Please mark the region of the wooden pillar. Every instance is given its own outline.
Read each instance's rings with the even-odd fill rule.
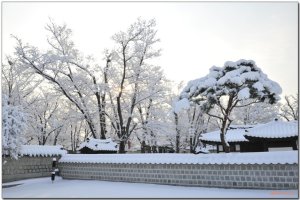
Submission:
[[[268,151],[268,147],[266,143],[264,141],[263,145],[263,149],[266,153]]]
[[[292,144],[293,151],[294,150],[298,150],[297,147],[297,141],[295,140],[296,141],[292,141],[293,146]]]

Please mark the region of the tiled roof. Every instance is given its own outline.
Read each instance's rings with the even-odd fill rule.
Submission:
[[[248,141],[244,136],[245,132],[245,128],[249,128],[253,126],[232,125],[229,129],[226,134],[226,138],[227,142],[243,142]],[[199,139],[202,141],[221,142],[220,135],[220,130],[216,130],[218,131],[215,131],[207,133],[201,135]]]
[[[287,122],[275,120],[268,123],[261,125],[255,127],[251,129],[248,129],[248,132],[245,132],[244,135],[253,137],[270,138],[284,138],[289,137],[298,136],[298,122],[296,121]]]
[[[117,143],[113,142],[110,138],[108,139],[100,139],[88,138],[87,141],[86,141],[82,143],[81,144],[77,150],[80,150],[85,147],[89,148],[95,151],[116,151],[118,150],[118,146]]]

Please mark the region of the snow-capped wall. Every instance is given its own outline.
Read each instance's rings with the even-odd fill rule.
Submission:
[[[28,157],[30,156],[25,156],[23,157],[19,157],[16,161],[16,159],[9,158],[4,158],[2,164],[2,182],[8,182],[26,179],[30,178],[45,177],[50,177],[50,174],[52,170],[52,163],[53,157],[60,158],[57,156],[34,156]]]
[[[67,153],[67,151],[62,149],[62,146],[58,146],[40,145],[22,145],[20,155],[23,156],[35,156],[33,157],[40,156],[46,157],[49,156],[61,156]]]
[[[84,157],[72,156],[63,156],[63,162],[58,162],[61,177],[68,179],[99,180],[131,182],[158,184],[163,184],[187,186],[206,187],[237,188],[248,188],[282,190],[298,189],[298,174],[297,151],[292,152],[260,153],[238,153],[203,155],[192,155],[182,154],[178,155],[174,154],[144,154],[140,156],[134,155],[99,155],[95,156],[85,155]],[[256,163],[269,163],[267,164],[254,164]]]
[[[75,154],[62,156],[59,162],[62,163],[124,163],[158,164],[291,164],[298,163],[298,156],[297,151],[287,151],[283,152],[270,152],[248,153],[238,153],[216,154],[200,154],[196,155],[192,154],[116,154],[110,155],[106,154],[96,155],[98,154],[85,155]]]

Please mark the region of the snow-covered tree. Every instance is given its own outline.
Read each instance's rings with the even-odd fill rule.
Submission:
[[[159,56],[159,50],[155,49],[155,44],[159,41],[156,37],[155,20],[146,21],[146,20],[139,19],[134,23],[132,24],[126,32],[121,31],[112,37],[117,46],[113,51],[112,55],[110,71],[113,71],[111,79],[114,83],[109,86],[115,90],[110,90],[110,103],[114,113],[112,122],[119,140],[119,153],[125,153],[125,145],[131,134],[138,124],[132,122],[134,112],[139,103],[150,98],[157,93],[156,91],[152,94],[144,94],[140,92],[140,86],[144,81],[153,78],[148,76],[147,70],[151,70],[150,65],[145,62],[152,58]]]
[[[18,60],[24,67],[32,70],[60,93],[65,98],[74,105],[86,122],[90,130],[90,134],[95,138],[104,138],[113,132],[117,135],[116,139],[120,141],[120,152],[124,152],[126,142],[137,125],[133,121],[133,116],[137,114],[137,105],[161,92],[158,90],[151,93],[144,92],[148,89],[145,86],[147,81],[155,78],[149,71],[156,69],[146,61],[158,56],[160,51],[155,48],[155,44],[159,41],[156,37],[155,20],[148,21],[139,19],[127,29],[129,30],[119,32],[112,37],[116,45],[116,47],[110,51],[104,51],[105,66],[99,66],[92,57],[84,57],[75,47],[74,43],[71,38],[73,32],[65,25],[57,25],[51,21],[45,26],[49,34],[47,40],[49,47],[47,51],[38,50],[39,48],[28,45],[24,45],[21,40],[16,37],[17,44],[16,53]]]
[[[40,145],[45,145],[47,144],[56,145],[58,136],[61,134],[62,129],[66,124],[67,110],[63,108],[62,100],[56,97],[51,94],[41,94],[35,101],[32,105],[30,111],[28,111],[28,125],[27,142],[30,143],[36,142]]]
[[[2,80],[1,79],[2,87],[2,94],[6,95],[10,103],[14,105],[21,105],[25,108],[29,107],[33,103],[35,99],[33,94],[37,87],[41,84],[42,80],[40,78],[36,77],[34,73],[29,69],[20,63],[16,58],[7,55],[6,60],[7,64],[5,63],[2,64],[1,72]]]
[[[261,124],[269,122],[273,120],[279,116],[279,105],[275,104],[271,104],[273,105],[266,103],[262,102],[260,103],[252,104],[248,106],[238,108],[233,110],[232,115],[233,121],[234,119],[235,124],[239,124],[250,125]],[[251,103],[251,100],[247,100],[242,103]]]
[[[20,61],[25,67],[33,69],[36,73],[48,81],[58,91],[74,105],[75,105],[86,121],[94,138],[105,138],[106,128],[106,123],[102,121],[106,113],[102,103],[105,87],[102,83],[100,67],[97,65],[91,57],[83,57],[75,47],[73,42],[71,39],[72,31],[65,25],[58,25],[50,21],[50,23],[45,27],[49,34],[47,41],[49,45],[49,50],[45,52],[41,51],[37,48],[29,45],[24,45],[20,39],[16,38],[17,42],[16,53]],[[98,74],[100,78],[96,78]]]
[[[180,149],[184,150],[189,149],[190,153],[196,153],[196,148],[202,145],[199,139],[200,135],[216,128],[218,125],[213,123],[215,120],[206,114],[198,104],[186,102],[181,102],[181,105],[175,103],[174,112],[174,116],[177,116],[177,121],[175,121],[176,128],[176,136],[177,152],[180,152]]]
[[[140,99],[150,97],[146,99],[138,102],[137,107],[135,114],[139,121],[138,128],[141,130],[136,132],[136,136],[141,145],[141,151],[144,152],[144,148],[146,144],[152,146],[153,151],[156,152],[157,150],[157,145],[160,135],[162,135],[165,130],[165,125],[162,123],[167,120],[165,120],[167,113],[170,109],[169,105],[165,103],[165,98],[168,94],[171,89],[169,85],[169,81],[164,77],[163,72],[160,67],[148,67],[152,70],[146,70],[148,78],[140,82],[138,92]]]
[[[266,74],[264,74],[260,68],[256,66],[255,62],[251,60],[239,60],[235,62],[227,61],[222,68],[213,66],[207,76],[189,82],[181,93],[177,104],[183,104],[188,107],[190,101],[199,104],[206,113],[208,115],[219,120],[221,124],[220,136],[223,147],[226,153],[230,151],[229,145],[226,139],[226,133],[228,128],[233,120],[232,117],[232,112],[235,108],[244,107],[255,103],[262,102],[273,104],[277,102],[280,98],[279,95],[282,91],[279,84],[269,79]],[[221,111],[217,113],[211,113],[212,107],[217,107]],[[249,99],[253,100],[249,104],[244,102]]]
[[[298,94],[294,95],[285,96],[284,99],[285,99],[284,104],[281,104],[280,109],[280,116],[284,118],[285,120],[289,121],[294,120],[298,120],[299,118],[299,107]]]
[[[24,144],[24,135],[26,127],[26,118],[22,108],[19,106],[12,105],[9,101],[9,98],[5,95],[3,95],[2,98],[2,154],[4,155],[8,155],[13,158],[17,160],[21,147],[21,145]]]
[[[58,142],[64,146],[64,147],[70,149],[74,153],[79,146],[81,142],[86,141],[87,138],[90,137],[91,133],[87,123],[82,115],[78,115],[78,111],[74,105],[66,102],[65,107],[66,112],[65,113],[63,118],[65,119],[63,128],[62,129],[63,134],[60,134],[60,137],[58,138]]]
[[[196,153],[196,148],[200,145],[200,141],[199,138],[201,134],[206,133],[209,127],[209,125],[211,117],[206,115],[205,113],[200,106],[196,104],[192,104],[188,110],[186,111],[188,116],[188,119],[189,129],[188,129],[190,141],[190,152],[192,153]]]

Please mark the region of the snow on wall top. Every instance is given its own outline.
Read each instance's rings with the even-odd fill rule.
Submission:
[[[270,122],[253,128],[248,130],[248,132],[245,132],[244,135],[248,136],[266,138],[282,138],[289,137],[298,136],[298,122],[296,121],[287,122],[275,120]]]
[[[293,164],[298,163],[298,156],[297,151],[278,151],[276,152],[267,152],[237,153],[215,154],[197,154],[199,155],[191,154],[128,154],[83,154],[67,154],[62,157],[58,162],[65,163],[111,163],[134,164]]]
[[[244,141],[248,142],[248,141],[244,136],[245,132],[245,128],[250,128],[254,126],[242,126],[234,125],[230,127],[226,134],[226,138],[227,142],[244,142]],[[221,142],[220,135],[220,130],[219,130],[211,132],[207,133],[206,133],[200,136],[199,139],[202,141]]]
[[[85,147],[89,148],[95,151],[117,151],[118,149],[117,143],[113,142],[110,138],[108,139],[100,139],[88,138],[87,141],[86,141],[82,143],[81,144],[77,150],[80,150]]]
[[[61,156],[67,153],[67,151],[62,149],[62,146],[58,146],[40,145],[22,145],[21,148],[20,155],[23,156],[45,156],[43,157],[50,156]]]

